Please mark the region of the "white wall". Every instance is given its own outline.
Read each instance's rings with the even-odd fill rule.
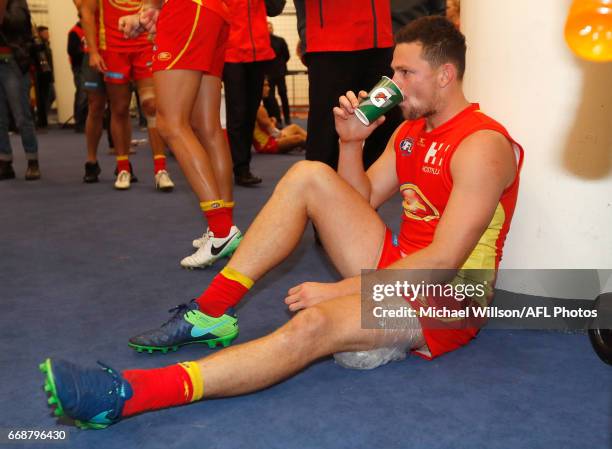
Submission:
[[[54,64],[55,86],[57,98],[56,102],[58,111],[58,118],[60,123],[67,121],[73,114],[74,85],[72,73],[67,53],[67,36],[69,31],[78,19],[77,13],[72,0],[53,0],[48,2],[48,22],[51,44],[54,60]]]
[[[563,28],[571,0],[463,0],[461,15],[462,31],[466,34],[468,49],[465,89],[471,101],[479,101],[483,109],[506,126],[510,132],[525,148],[525,163],[523,168],[519,200],[501,268],[612,268],[612,87],[612,64],[599,64],[582,61],[575,57],[564,43]],[[518,289],[528,293],[537,293],[537,287],[521,284]],[[502,278],[500,287],[517,292],[516,283],[505,283]]]

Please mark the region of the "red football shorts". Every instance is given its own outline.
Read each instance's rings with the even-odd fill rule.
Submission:
[[[414,353],[426,359],[430,360],[443,354],[457,349],[469,343],[479,332],[478,328],[470,327],[466,327],[459,329],[455,328],[443,329],[439,321],[432,322],[433,318],[419,317],[423,333],[429,352],[418,351],[414,351]],[[387,228],[382,252],[376,269],[383,269],[394,262],[404,257],[398,245],[397,237]]]
[[[255,149],[258,153],[271,154],[276,154],[279,152],[278,141],[270,135],[264,145],[262,145],[257,141],[253,138],[253,145]]]
[[[115,84],[125,84],[132,80],[136,81],[152,77],[151,65],[153,56],[152,45],[139,48],[135,51],[123,52],[117,52],[110,50],[103,50],[101,54],[107,66],[107,70],[104,74],[104,78],[105,82]]]
[[[161,10],[157,25],[153,63],[153,71],[180,69],[201,71],[218,77],[222,75],[226,45],[229,34],[229,24],[216,12],[189,0],[170,0]]]

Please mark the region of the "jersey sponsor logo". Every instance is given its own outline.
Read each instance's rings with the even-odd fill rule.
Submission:
[[[157,57],[158,60],[161,61],[167,61],[171,59],[172,58],[172,54],[169,52],[160,52]]]
[[[390,101],[392,94],[387,88],[383,87],[379,87],[373,91],[370,95],[370,100],[375,107],[381,108],[387,105]]]
[[[432,142],[429,148],[425,154],[424,160],[424,164],[421,170],[425,173],[436,175],[440,174],[441,168],[443,164],[445,156],[450,148],[450,145],[442,143]]]
[[[399,148],[400,146],[400,155],[403,156],[408,156],[413,153],[412,152],[413,147],[414,143],[414,139],[409,137],[404,139],[400,142]]]
[[[419,187],[413,184],[407,183],[400,186],[400,190],[403,199],[402,206],[404,210],[404,214],[409,218],[415,220],[428,222],[440,218],[440,214],[437,209],[426,197],[419,188]]]
[[[137,12],[141,7],[144,1],[140,0],[108,0],[111,6],[119,10],[129,12]]]

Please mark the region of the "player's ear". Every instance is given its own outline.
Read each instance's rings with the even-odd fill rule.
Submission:
[[[457,78],[457,69],[454,64],[450,63],[444,63],[439,67],[438,72],[438,81],[441,88],[447,87],[451,82]]]

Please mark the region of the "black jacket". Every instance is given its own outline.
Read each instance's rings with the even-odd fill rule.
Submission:
[[[290,59],[290,55],[286,41],[282,37],[271,34],[270,39],[271,46],[274,51],[276,56],[270,63],[267,73],[270,78],[278,78],[287,75],[287,63]]]
[[[28,6],[25,0],[8,0],[4,19],[0,28],[0,46],[10,47],[17,63],[24,73],[28,70],[32,62],[32,54],[33,40],[31,18]]]
[[[84,56],[83,43],[81,38],[76,31],[70,31],[68,35],[67,51],[69,55],[73,71],[80,69]],[[79,20],[75,26],[81,28],[81,24]]]
[[[391,7],[392,23],[394,35],[403,26],[420,17],[431,15],[446,15],[446,0],[391,0]]]

